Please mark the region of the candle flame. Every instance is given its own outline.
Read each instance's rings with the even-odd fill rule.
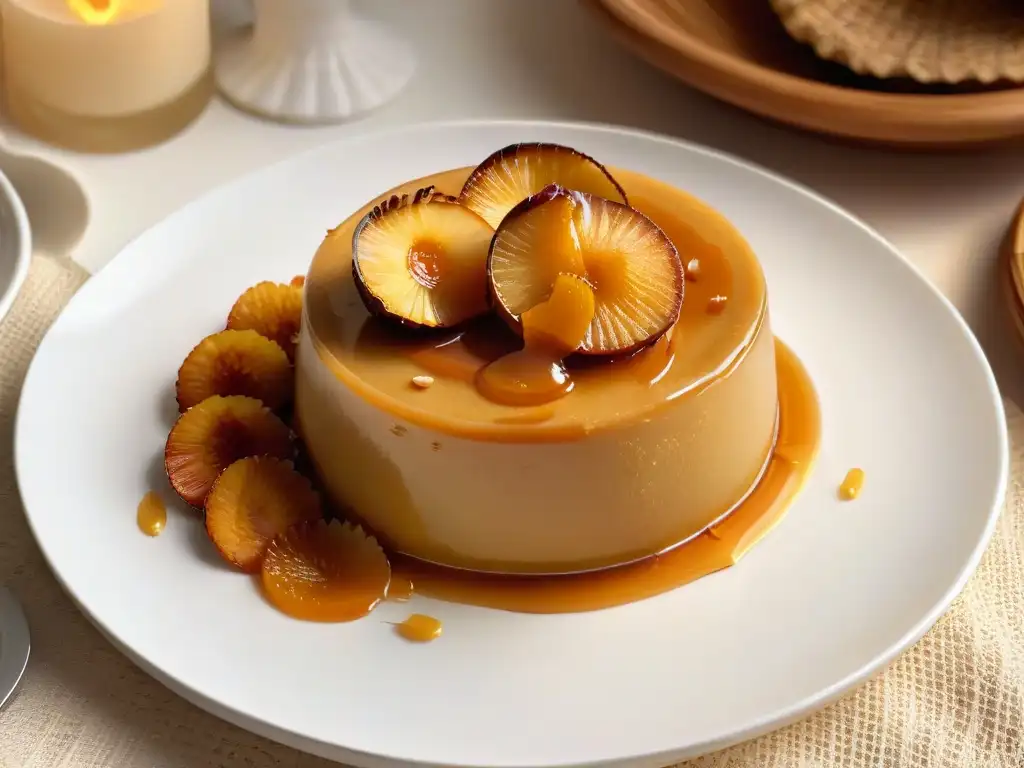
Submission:
[[[80,18],[86,23],[92,25],[103,25],[109,23],[119,13],[122,4],[121,0],[67,0],[68,7]]]

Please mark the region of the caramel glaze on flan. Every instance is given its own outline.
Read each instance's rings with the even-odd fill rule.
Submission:
[[[748,243],[724,217],[694,197],[658,181],[621,169],[610,169],[634,207],[648,216],[672,239],[689,273],[679,321],[654,344],[627,359],[569,366],[575,387],[567,397],[539,406],[508,406],[483,397],[475,383],[479,369],[517,346],[516,336],[494,317],[476,321],[456,333],[399,334],[366,311],[352,279],[352,232],[365,213],[384,198],[430,186],[456,195],[472,169],[463,168],[408,182],[378,197],[326,235],[310,266],[296,366],[296,418],[309,455],[331,500],[368,526],[391,551],[454,568],[513,574],[575,573],[628,563],[668,550],[702,533],[741,503],[756,485],[771,458],[778,425],[776,360],[764,275]]]

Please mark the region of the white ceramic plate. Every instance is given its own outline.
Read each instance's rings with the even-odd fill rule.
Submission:
[[[291,745],[360,766],[429,765],[464,766],[648,766],[674,762],[775,728],[826,704],[882,667],[929,628],[963,586],[992,531],[1006,480],[1007,442],[1001,400],[981,350],[956,312],[894,249],[860,222],[805,189],[734,159],[670,139],[613,128],[502,122],[417,127],[334,144],[251,175],[199,199],[140,237],[79,292],[43,342],[28,376],[17,423],[17,470],[31,525],[55,573],[86,613],[132,659],[183,696],[230,721]],[[388,604],[360,623],[327,626],[292,621],[265,605],[248,579],[221,566],[196,522],[174,513],[162,538],[148,539],[134,527],[136,503],[150,487],[164,487],[161,450],[174,413],[172,385],[179,362],[202,336],[221,327],[231,302],[250,283],[302,273],[325,232],[368,199],[399,182],[438,170],[475,163],[500,146],[527,139],[560,142],[688,189],[727,214],[750,240],[767,272],[774,329],[805,360],[820,393],[824,430],[822,453],[812,477],[785,521],[737,567],[655,599],[608,611],[562,616],[519,615],[416,599],[411,606]],[[429,646],[405,644],[383,622],[403,619],[412,609],[444,620],[445,636]],[[835,500],[840,479],[855,464],[867,470],[863,497],[851,504]]]
[[[7,315],[28,273],[32,250],[30,225],[24,206],[17,192],[5,174],[0,171],[0,322]]]

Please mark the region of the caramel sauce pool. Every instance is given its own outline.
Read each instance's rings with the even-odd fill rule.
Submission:
[[[841,500],[847,501],[856,499],[859,495],[863,486],[865,478],[865,474],[863,470],[858,468],[853,468],[848,471],[839,488],[839,496]]]
[[[154,537],[160,535],[165,528],[167,519],[167,512],[165,504],[159,495],[153,491],[148,491],[140,502],[137,509],[137,524],[141,532],[148,536]]]
[[[545,614],[583,612],[622,605],[665,593],[735,564],[781,520],[811,471],[820,444],[820,412],[813,385],[798,358],[781,342],[776,340],[776,359],[779,393],[779,429],[773,456],[762,479],[749,497],[726,518],[680,547],[638,563],[590,573],[547,577],[525,576],[494,576],[443,568],[402,557],[392,557],[394,574],[415,584],[415,593],[447,601],[518,612]]]
[[[400,623],[395,625],[396,632],[405,639],[414,642],[429,642],[441,636],[443,631],[443,626],[441,621],[433,617],[421,614],[413,614]]]

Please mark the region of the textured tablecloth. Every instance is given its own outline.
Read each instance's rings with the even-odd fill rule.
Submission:
[[[0,582],[9,586],[25,607],[32,633],[33,653],[21,690],[0,716],[0,768],[324,768],[336,764],[307,756],[242,731],[198,710],[138,670],[93,629],[58,587],[30,536],[19,501],[12,465],[13,416],[26,367],[44,331],[87,275],[72,263],[37,256],[26,285],[11,314],[0,326]],[[952,609],[920,643],[900,657],[886,672],[828,709],[800,723],[757,740],[689,763],[689,768],[1021,768],[1024,764],[1024,519],[1021,482],[1024,478],[1024,415],[1013,403],[1006,403],[1013,448],[1010,486],[1006,508],[982,565]]]

